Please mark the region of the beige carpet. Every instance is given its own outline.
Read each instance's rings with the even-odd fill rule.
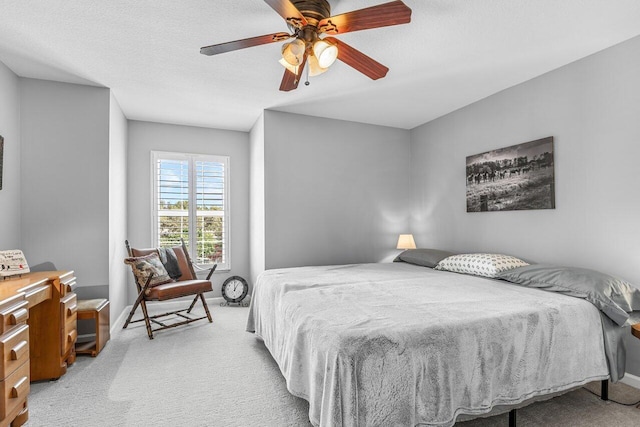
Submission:
[[[224,307],[211,303],[214,324],[202,321],[183,327],[157,333],[155,340],[148,340],[143,324],[135,324],[117,333],[97,358],[80,356],[65,376],[54,382],[33,383],[29,400],[30,418],[27,427],[46,426],[248,426],[309,426],[307,402],[289,394],[277,366],[261,342],[244,330],[248,308]],[[551,400],[531,405],[518,411],[518,426],[640,426],[640,409],[602,401],[585,390],[581,389]],[[640,391],[621,384],[611,386],[611,397],[629,402],[640,400]],[[459,424],[465,427],[508,426],[507,414],[486,419],[481,419]],[[598,383],[593,385],[593,390],[600,392]]]

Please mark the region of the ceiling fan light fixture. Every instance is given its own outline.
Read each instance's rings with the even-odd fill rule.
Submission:
[[[290,65],[295,67],[299,65],[303,62],[304,55],[306,48],[305,42],[300,39],[295,39],[294,41],[284,44],[282,48],[282,59]]]
[[[299,66],[295,66],[290,64],[283,58],[281,58],[278,62],[284,67],[292,73],[297,75],[298,69]]]
[[[327,68],[320,67],[318,59],[314,56],[310,55],[307,60],[309,66],[308,70],[310,78],[321,74],[327,71],[329,69]]]
[[[338,54],[338,47],[324,40],[319,40],[314,43],[313,48],[313,52],[317,60],[320,67],[324,69],[328,68],[334,63],[337,58]]]

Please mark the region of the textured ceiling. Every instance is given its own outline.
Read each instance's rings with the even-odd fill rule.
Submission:
[[[248,131],[264,108],[410,129],[504,89],[640,34],[640,0],[403,0],[413,11],[411,24],[345,34],[337,37],[391,68],[386,78],[372,81],[341,62],[336,62],[327,73],[310,79],[311,84],[285,94],[278,89],[284,69],[278,63],[281,42],[208,57],[198,53],[201,46],[288,30],[283,20],[263,0],[192,0],[179,2],[172,0],[0,0],[0,60],[19,76],[110,87],[127,118]],[[331,0],[333,15],[387,2],[356,0]]]

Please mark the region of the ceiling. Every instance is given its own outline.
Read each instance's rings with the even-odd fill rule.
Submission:
[[[411,24],[344,34],[337,37],[391,68],[386,78],[373,81],[338,60],[326,74],[309,79],[312,84],[287,93],[278,90],[284,69],[279,64],[281,42],[208,57],[198,53],[202,46],[288,30],[282,18],[262,0],[134,0],[0,0],[0,60],[19,76],[107,87],[111,88],[126,117],[131,119],[248,131],[264,109],[268,109],[410,129],[490,95],[640,34],[640,0],[403,0],[413,11]],[[330,0],[333,15],[384,3],[389,0]]]

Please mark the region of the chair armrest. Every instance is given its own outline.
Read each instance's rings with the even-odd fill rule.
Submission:
[[[213,273],[216,269],[217,267],[217,263],[213,265],[213,266],[210,270],[206,278],[206,280],[210,280],[211,277]]]
[[[208,270],[209,272],[206,278],[206,280],[209,280],[213,273],[216,269],[217,267],[217,263],[215,264],[209,269],[201,267],[196,264],[192,262],[192,266],[199,271],[206,271]]]

